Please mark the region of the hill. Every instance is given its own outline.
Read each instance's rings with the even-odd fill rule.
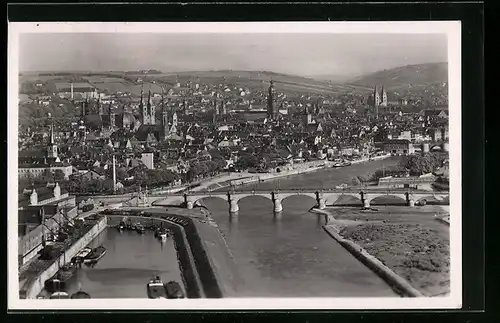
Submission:
[[[412,86],[442,83],[448,81],[448,63],[428,63],[426,64],[410,65],[376,72],[371,74],[361,76],[347,82],[348,85],[355,85],[373,88],[375,85],[380,86],[384,86],[389,89],[395,89],[399,87],[407,87],[410,83]]]
[[[321,95],[333,95],[359,88],[355,85],[335,84],[329,81],[265,71],[214,70],[216,71],[191,71],[164,73],[157,71],[153,74],[145,74],[139,71],[135,72],[116,71],[100,72],[60,73],[56,72],[39,74],[25,74],[21,76],[21,82],[39,82],[85,81],[100,89],[112,92],[119,91],[129,91],[138,95],[140,91],[140,84],[137,79],[141,79],[146,83],[153,82],[158,85],[162,84],[167,87],[173,85],[177,82],[183,83],[187,81],[203,84],[226,84],[244,87],[254,90],[266,90],[270,80],[274,80],[276,89],[286,93]],[[159,86],[152,86],[152,92],[160,92]]]

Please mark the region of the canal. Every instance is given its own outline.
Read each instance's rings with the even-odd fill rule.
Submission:
[[[70,281],[67,292],[72,293],[78,291],[80,282],[83,291],[89,293],[92,298],[147,298],[146,285],[150,278],[154,276],[160,276],[166,282],[173,280],[183,285],[173,240],[169,239],[163,243],[154,237],[153,233],[148,231],[144,234],[140,234],[134,231],[119,232],[116,228],[109,227],[90,243],[89,247],[96,247],[103,244],[107,249],[107,254],[93,267],[88,267],[84,265]]]

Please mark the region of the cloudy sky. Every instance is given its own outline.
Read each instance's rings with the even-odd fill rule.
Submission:
[[[87,70],[96,71],[158,69],[165,72],[230,69],[237,70],[263,70],[307,76],[332,75],[352,77],[384,69],[413,64],[447,61],[447,48],[446,35],[442,34],[239,34],[79,34],[55,34],[24,34],[20,36],[20,71],[64,71]]]

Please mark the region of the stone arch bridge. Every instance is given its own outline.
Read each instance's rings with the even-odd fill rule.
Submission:
[[[239,207],[238,203],[241,199],[252,196],[259,196],[272,200],[275,212],[280,212],[283,210],[282,201],[287,198],[295,196],[308,196],[316,200],[316,208],[323,209],[328,205],[332,205],[343,196],[350,196],[360,200],[364,207],[370,207],[370,203],[373,199],[384,196],[390,196],[397,197],[406,202],[407,206],[414,206],[417,201],[433,198],[441,201],[449,198],[449,192],[436,192],[411,190],[363,189],[325,190],[306,189],[302,190],[284,190],[234,191],[222,192],[202,191],[174,194],[170,195],[163,199],[157,200],[151,204],[154,206],[173,205],[175,204],[184,205],[191,210],[198,201],[208,197],[214,197],[223,199],[227,201],[229,205],[229,212],[234,213],[239,212]]]

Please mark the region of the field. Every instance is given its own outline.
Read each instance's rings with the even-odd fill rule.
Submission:
[[[360,209],[346,208],[331,208],[327,210],[335,217],[333,224],[339,231],[342,236],[355,242],[381,261],[408,282],[427,296],[435,296],[449,293],[450,278],[449,273],[450,258],[449,243],[449,226],[435,219],[437,217],[446,216],[447,210],[440,206],[428,206],[416,208],[411,208],[403,206],[389,206],[385,207],[377,207],[378,211],[364,211]]]
[[[227,71],[196,71],[173,73],[151,74],[130,74],[123,72],[108,72],[98,73],[82,72],[71,75],[39,75],[35,73],[27,74],[23,74],[20,78],[21,83],[26,82],[69,82],[75,79],[79,81],[86,81],[99,89],[114,92],[118,91],[135,93],[137,96],[140,92],[140,85],[136,84],[136,79],[143,78],[145,85],[145,90],[149,89],[150,82],[161,84],[168,88],[178,82],[183,83],[189,82],[212,85],[227,84],[238,86],[244,88],[248,88],[252,91],[263,91],[267,90],[270,80],[274,80],[276,89],[286,93],[296,93],[325,95],[354,90],[367,89],[358,86],[335,84],[326,81],[297,76],[267,72],[241,71]],[[151,90],[155,93],[160,93],[162,89],[157,85],[151,83]]]

